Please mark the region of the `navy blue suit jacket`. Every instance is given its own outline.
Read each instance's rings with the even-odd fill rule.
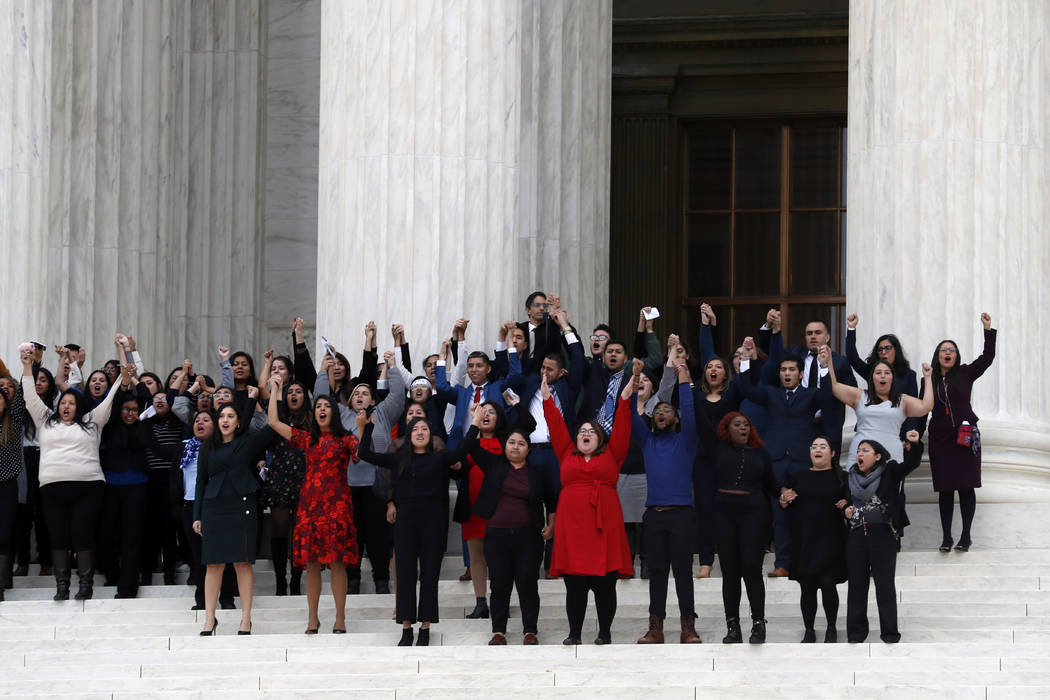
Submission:
[[[789,403],[784,387],[776,387],[766,384],[752,385],[748,371],[740,375],[739,387],[750,400],[767,408],[768,419],[765,433],[761,436],[773,461],[787,460],[800,463],[809,463],[809,447],[815,435],[814,416],[819,409],[827,414],[829,408],[834,408],[837,403],[830,390],[831,382],[826,380],[820,389],[797,387]],[[838,434],[841,439],[841,423]]]

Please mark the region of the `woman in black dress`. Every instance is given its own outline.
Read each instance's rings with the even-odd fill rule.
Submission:
[[[216,430],[201,451],[198,461],[193,530],[202,537],[202,563],[206,566],[205,591],[206,619],[202,636],[214,635],[216,626],[215,613],[225,563],[233,563],[237,577],[239,594],[242,601],[242,619],[238,634],[250,635],[253,588],[253,565],[255,560],[258,520],[258,503],[255,494],[259,487],[256,465],[273,439],[275,433],[268,427],[249,433],[232,402],[219,406]]]
[[[837,641],[836,623],[839,601],[836,584],[846,581],[846,529],[843,523],[841,510],[846,506],[849,495],[844,476],[832,463],[832,449],[826,437],[820,436],[812,441],[810,448],[811,469],[789,476],[779,501],[782,508],[789,509],[791,536],[791,579],[797,581],[801,588],[801,608],[805,629],[802,643],[816,642],[814,624],[817,608],[817,591],[820,590],[827,623],[824,643],[833,643]]]
[[[992,319],[987,313],[982,313],[980,319],[983,327],[984,345],[981,355],[970,364],[962,364],[957,344],[951,340],[944,340],[939,343],[931,364],[934,368],[933,377],[934,404],[929,423],[929,461],[934,490],[938,493],[942,535],[941,552],[949,552],[954,542],[951,534],[954,506],[954,493],[958,490],[963,526],[955,551],[966,552],[971,546],[971,526],[976,507],[975,489],[981,487],[981,440],[977,426],[978,418],[971,405],[971,396],[974,383],[990,366],[995,356],[996,330],[991,327]],[[966,432],[960,433],[960,428],[966,428]]]

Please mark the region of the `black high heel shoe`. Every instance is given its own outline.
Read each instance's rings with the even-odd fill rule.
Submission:
[[[239,628],[237,634],[241,636],[249,636],[252,634],[251,630],[252,624],[250,621],[249,625],[249,629],[247,630],[241,630]]]
[[[199,635],[203,637],[208,636],[216,636],[216,631],[218,622],[216,618],[213,624],[212,628],[209,630],[202,630]]]
[[[959,543],[954,547],[955,551],[960,552],[968,552],[972,544],[970,537],[964,536],[960,538]]]
[[[952,537],[949,536],[942,539],[942,542],[939,548],[939,552],[943,553],[947,553],[951,551],[954,541]]]

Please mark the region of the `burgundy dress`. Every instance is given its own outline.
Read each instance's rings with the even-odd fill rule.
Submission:
[[[974,382],[990,367],[995,355],[996,329],[984,330],[984,347],[981,355],[969,364],[963,364],[947,383],[941,381],[936,367],[933,386],[935,398],[929,425],[929,457],[934,490],[940,492],[981,487],[981,465],[980,446],[975,449],[957,444],[956,440],[958,427],[965,421],[976,427],[978,420],[970,402]]]
[[[317,443],[312,443],[310,432],[293,428],[289,446],[304,451],[306,459],[306,472],[300,495],[296,522],[293,534],[293,565],[302,569],[310,561],[325,563],[339,561],[348,566],[356,566],[360,561],[353,511],[351,491],[347,481],[346,465],[349,460],[357,462],[358,439],[351,434],[338,437],[324,432]]]

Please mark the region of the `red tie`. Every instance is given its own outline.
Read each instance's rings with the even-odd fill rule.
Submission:
[[[474,404],[480,403],[482,394],[482,387],[478,386],[475,389],[473,401]]]

